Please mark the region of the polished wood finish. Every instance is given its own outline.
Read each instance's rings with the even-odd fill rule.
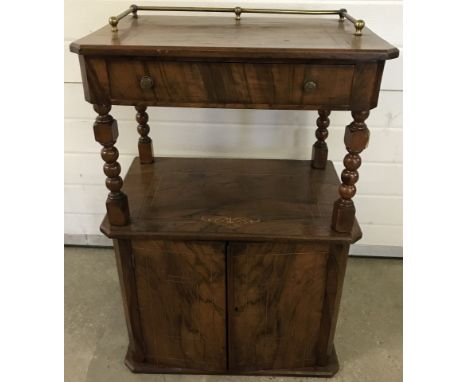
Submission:
[[[319,116],[316,123],[318,128],[315,133],[317,140],[314,144],[312,148],[312,165],[314,168],[321,169],[325,168],[328,156],[328,147],[325,141],[328,136],[328,131],[327,129],[330,123],[328,116],[330,115],[330,110],[318,110]]]
[[[123,182],[120,176],[121,169],[120,165],[117,161],[119,153],[115,145],[118,135],[117,121],[108,113],[111,109],[111,105],[94,105],[94,109],[98,114],[93,127],[96,141],[100,143],[103,147],[101,151],[101,156],[105,163],[103,168],[107,178],[105,183],[110,192],[108,195],[106,202],[107,215],[110,223],[117,226],[122,226],[128,224],[129,220],[129,211],[127,195],[122,192],[121,189]]]
[[[349,248],[349,244],[331,244],[327,258],[326,273],[326,279],[324,297],[321,314],[321,320],[319,334],[317,341],[316,352],[318,365],[325,366],[331,363],[334,357],[334,337],[337,321],[346,267]]]
[[[381,81],[385,63],[385,61],[380,61],[376,62],[356,62],[351,92],[352,96],[350,108],[346,110],[369,110],[377,106],[378,99]]]
[[[336,20],[320,19],[308,20],[301,18],[245,18],[239,23],[224,17],[139,16],[139,19],[123,19],[117,34],[110,32],[109,26],[71,44],[71,50],[80,54],[85,97],[91,103],[130,105],[204,107],[317,110],[369,110],[377,106],[378,94],[385,60],[398,56],[398,50],[365,28],[363,38],[354,36],[353,28]],[[303,90],[304,82],[311,80],[317,83],[317,90],[309,94]],[[141,89],[140,82],[143,77],[151,77],[155,83],[151,88]]]
[[[131,242],[126,240],[115,242],[118,247],[119,273],[124,281],[123,290],[132,292],[125,310],[128,320],[139,319],[136,326],[139,349],[143,349],[143,356],[134,356],[135,341],[131,340],[125,363],[133,372],[213,374],[225,373],[255,375],[299,375],[332,376],[338,369],[333,339],[347,256],[348,244],[289,242],[244,242],[156,240],[135,239]],[[121,267],[132,277],[122,277]],[[134,336],[131,325],[129,335]],[[133,265],[124,267],[123,262]]]
[[[138,142],[138,149],[139,153],[140,163],[145,164],[153,163],[154,159],[153,145],[152,140],[148,135],[150,130],[148,123],[148,115],[146,112],[147,107],[143,105],[138,105],[134,107],[137,111],[136,118],[138,125],[137,130],[140,135]]]
[[[384,66],[381,62],[364,63],[356,62],[344,62],[339,60],[306,62],[268,62],[243,60],[246,62],[218,62],[208,58],[201,61],[179,61],[157,60],[146,57],[127,58],[107,57],[100,59],[92,57],[83,60],[82,67],[86,99],[92,103],[127,105],[235,108],[314,110],[321,109],[329,110],[372,109],[377,105],[379,88]],[[316,89],[310,93],[304,89],[304,84],[312,80],[316,85]],[[143,78],[150,78],[153,84],[149,87],[142,88]]]
[[[129,17],[119,21],[119,32],[114,35],[108,25],[71,44],[71,51],[84,55],[142,56],[189,58],[244,58],[255,59],[262,58],[291,60],[292,59],[357,59],[362,61],[385,60],[398,57],[398,49],[386,42],[366,27],[361,37],[356,37],[354,26],[350,23],[317,17],[256,17],[246,16],[239,22],[230,17],[140,15],[136,20]]]
[[[153,164],[142,165],[136,157],[131,166],[124,181],[124,189],[132,202],[130,206],[132,221],[129,225],[120,227],[111,224],[106,217],[100,229],[109,237],[150,239],[163,238],[196,240],[201,238],[205,240],[280,241],[297,241],[354,242],[362,236],[359,226],[355,220],[352,233],[338,233],[331,229],[330,224],[334,202],[339,184],[338,177],[332,163],[328,161],[325,169],[320,170],[312,168],[309,161],[286,160],[190,158],[157,158]]]
[[[131,240],[114,239],[113,241],[116,258],[116,263],[118,272],[127,327],[129,342],[127,358],[135,362],[143,362],[145,355],[144,339],[140,321],[140,316],[139,303],[137,299],[136,280],[134,270],[134,257],[131,246]]]
[[[339,370],[334,339],[349,247],[361,237],[353,201],[362,153],[368,142],[370,133],[364,121],[377,103],[385,61],[398,56],[398,50],[364,27],[362,37],[355,37],[353,24],[330,19],[303,17],[289,18],[243,17],[239,22],[230,17],[180,16],[142,16],[135,19],[128,17],[119,22],[119,31],[113,34],[107,26],[71,44],[71,50],[79,54],[85,99],[93,104],[98,115],[94,126],[95,138],[101,144],[108,190],[107,214],[101,226],[102,233],[113,238],[130,344],[124,363],[135,373],[170,373],[307,376],[331,377]],[[148,123],[147,106],[207,107],[266,109],[319,110],[311,161],[297,160],[155,158]],[[123,182],[121,178],[116,145],[118,134],[117,123],[109,113],[113,104],[134,106],[137,112],[139,158],[135,158]],[[332,163],[328,159],[327,139],[330,113],[334,110],[352,110],[353,121],[346,129],[344,140],[347,151],[340,183]]]
[[[221,242],[180,242],[152,240],[148,241],[134,240],[132,245],[135,262],[135,274],[142,332],[145,339],[145,361],[162,367],[213,372],[226,370],[225,289],[225,244]]]
[[[355,184],[359,178],[358,168],[361,166],[361,158],[359,154],[367,147],[370,135],[365,121],[369,115],[369,111],[353,111],[352,114],[354,121],[346,127],[344,140],[346,148],[348,152],[343,161],[345,168],[341,174],[342,183],[339,188],[340,198],[335,202],[333,211],[332,222],[332,228],[338,232],[351,232],[355,219],[355,207],[352,198],[356,192]]]
[[[165,106],[226,107],[287,108],[310,109],[319,106],[334,106],[345,109],[351,104],[350,89],[353,81],[354,65],[322,65],[262,63],[176,62],[120,59],[116,58],[108,61],[108,98],[112,103],[123,104],[132,104],[144,100],[147,104]],[[151,88],[144,89],[139,85],[142,77],[150,77],[155,83]],[[304,83],[311,80],[317,83],[317,89],[309,93],[304,90]],[[107,91],[102,89],[98,94],[103,94]]]
[[[228,297],[229,343],[229,368],[236,371],[287,369],[301,369],[314,366],[316,362],[316,349],[319,332],[325,288],[326,268],[329,246],[325,244],[251,243],[237,243],[231,245],[228,253],[229,275]]]
[[[311,367],[299,369],[281,369],[259,370],[242,371],[230,370],[228,369],[223,372],[216,372],[193,370],[156,366],[155,364],[135,361],[130,359],[127,354],[125,361],[126,366],[134,373],[161,374],[182,374],[222,374],[239,375],[262,376],[291,376],[299,377],[303,376],[326,377],[332,377],[338,372],[339,368],[338,360],[335,349],[333,349],[327,365],[323,366],[317,364]]]

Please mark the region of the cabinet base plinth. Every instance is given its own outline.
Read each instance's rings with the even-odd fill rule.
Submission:
[[[136,361],[132,356],[131,352],[128,350],[125,358],[125,364],[132,373],[141,374],[139,373],[150,374],[180,374],[225,375],[246,375],[285,376],[304,376],[330,378],[334,376],[339,371],[339,363],[335,349],[333,349],[328,365],[322,366],[317,366],[300,369],[288,369],[266,370],[236,371],[226,370],[217,372],[179,368],[166,368],[149,363]]]

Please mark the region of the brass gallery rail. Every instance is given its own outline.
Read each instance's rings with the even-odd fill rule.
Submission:
[[[131,5],[129,8],[118,15],[109,18],[109,23],[112,28],[112,32],[117,32],[118,30],[117,26],[119,21],[126,16],[132,13],[134,18],[138,17],[137,12],[140,11],[172,11],[195,12],[215,12],[234,13],[236,16],[236,20],[241,20],[241,13],[274,14],[286,14],[309,15],[338,15],[341,22],[342,22],[346,19],[353,23],[356,36],[361,36],[365,24],[364,20],[358,20],[348,14],[346,9],[332,10],[303,10],[281,9],[269,9],[247,8],[236,7],[232,8],[214,7],[183,7],[161,6],[143,6]]]

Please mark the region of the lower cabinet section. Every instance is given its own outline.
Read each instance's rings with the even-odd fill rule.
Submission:
[[[127,364],[134,372],[212,373],[332,376],[338,368],[333,346],[333,337],[349,245],[326,243],[234,242],[149,240],[115,240],[119,276],[121,281],[130,342]]]

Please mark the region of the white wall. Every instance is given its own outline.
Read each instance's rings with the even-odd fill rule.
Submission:
[[[353,15],[366,21],[367,26],[400,49],[400,58],[387,62],[378,107],[372,111],[367,121],[371,134],[370,146],[362,155],[363,161],[355,199],[358,217],[364,234],[363,238],[351,253],[367,255],[401,255],[402,235],[402,65],[403,58],[402,33],[402,1],[371,0],[363,1],[349,0],[313,2],[285,0],[277,2],[267,1],[152,1],[138,0],[136,4],[147,5],[238,6],[314,9],[346,8]],[[157,156],[199,156],[309,159],[314,139],[316,112],[203,109],[150,108],[148,112],[155,151]],[[92,127],[95,116],[91,106],[84,99],[77,55],[69,52],[68,43],[103,26],[111,15],[119,13],[132,3],[128,0],[65,0],[65,76],[64,83],[65,105],[65,243],[70,244],[111,244],[98,230],[105,211],[106,191],[99,144],[94,141]],[[114,106],[111,113],[119,122],[119,139],[117,143],[123,176],[127,170],[131,160],[137,153],[137,134],[133,108]],[[344,126],[350,122],[350,112],[332,112],[329,139],[329,157],[340,172],[342,165],[341,161],[346,152],[343,143]]]

